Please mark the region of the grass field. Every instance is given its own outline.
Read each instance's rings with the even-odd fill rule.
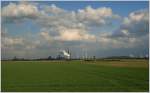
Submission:
[[[85,91],[83,92],[95,92],[93,91],[101,92],[105,91],[109,92],[114,91],[112,92],[119,91],[135,91],[133,92],[140,91],[142,92],[149,91],[149,77],[148,60],[142,60],[138,59],[140,60],[132,60],[112,61],[98,61],[94,62],[68,61],[64,62],[36,61],[2,61],[1,67],[2,75],[2,81],[1,79],[2,87],[2,91],[35,91],[33,92],[40,91],[42,92],[47,91],[55,91],[60,92],[58,91],[65,92],[70,91],[70,92],[74,91],[79,92]]]

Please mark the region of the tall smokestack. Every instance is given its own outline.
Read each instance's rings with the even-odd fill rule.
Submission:
[[[70,56],[70,60],[71,58],[71,53],[68,47],[67,50],[67,51]]]

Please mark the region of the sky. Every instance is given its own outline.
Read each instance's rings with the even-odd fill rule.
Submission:
[[[60,50],[65,50],[69,49],[73,58],[83,57],[86,53],[88,57],[96,56],[97,58],[101,57],[118,56],[148,56],[149,48],[149,7],[148,1],[70,1],[24,1],[2,1],[1,4],[1,36],[2,40],[1,45],[2,59],[9,59],[14,58],[14,56],[21,58],[45,58],[49,56],[56,57],[59,53]]]

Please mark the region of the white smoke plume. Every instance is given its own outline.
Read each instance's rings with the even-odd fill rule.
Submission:
[[[64,57],[69,58],[70,58],[70,54],[64,50],[60,50],[60,53],[63,54]]]

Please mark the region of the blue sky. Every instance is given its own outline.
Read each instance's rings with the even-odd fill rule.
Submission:
[[[87,2],[88,1],[84,2],[85,1],[81,2],[80,1],[76,2],[55,2],[53,3],[55,4],[62,8],[69,10],[75,10],[84,8],[89,5],[93,7],[94,8],[103,7],[103,6],[107,7],[111,7],[114,12],[119,14],[123,16],[126,16],[131,12],[139,9],[148,8],[148,2],[144,2],[140,1],[139,2],[129,1],[123,1],[125,2],[118,1],[109,2],[111,1],[99,2],[98,1],[92,2],[91,1]],[[52,4],[53,2],[49,2],[51,3],[46,3],[48,4]]]
[[[89,5],[93,7],[94,8],[103,7],[103,6],[107,7],[111,7],[114,12],[119,14],[123,16],[127,16],[130,12],[140,9],[148,8],[149,6],[148,1],[46,1],[48,2],[44,1],[38,1],[38,3],[46,5],[49,5],[54,4],[59,7],[64,9],[72,11],[72,10],[76,10],[75,11],[79,9],[82,9]],[[6,2],[2,2],[2,7],[9,4],[11,2],[7,1],[8,2],[4,1]],[[18,3],[17,1],[16,3]]]
[[[51,1],[47,2],[43,1],[39,1],[34,3],[39,3],[39,5],[48,5],[55,4],[57,6],[66,10],[73,11],[77,11],[79,9],[83,9],[87,6],[91,6],[93,8],[106,7],[110,7],[113,11],[115,13],[120,15],[121,16],[129,16],[127,15],[133,11],[135,11],[141,9],[148,9],[149,6],[148,1],[135,1],[137,2],[133,1],[100,1],[102,2],[96,1],[74,1],[76,2],[72,1],[65,1],[67,2],[61,1]],[[24,24],[26,25],[27,29],[22,29],[22,32],[21,33],[25,32],[27,31],[25,30],[30,30],[31,27],[33,32],[33,33],[39,29],[38,26],[34,27],[35,25],[31,22],[25,22]],[[12,34],[21,34],[17,31],[16,33],[16,27],[12,24],[8,24],[8,29],[14,30],[15,33]],[[7,1],[8,2],[4,1],[6,2],[2,2],[2,7],[3,7],[9,4],[11,2]],[[23,25],[20,25],[17,27],[21,29],[22,28],[21,26]],[[14,2],[17,3],[19,2]],[[117,25],[119,25],[118,23]]]
[[[73,52],[78,51],[80,55],[78,56],[82,56],[78,49],[84,46],[89,52],[91,52],[90,56],[95,55],[99,57],[109,56],[117,55],[115,56],[124,55],[128,55],[132,54],[137,55],[148,55],[148,37],[149,39],[148,33],[149,33],[147,24],[149,24],[148,17],[148,8],[149,6],[148,1],[87,1],[71,1],[73,2],[67,1],[45,1],[35,2],[37,1],[31,2],[14,2],[6,1],[2,1],[2,32],[5,35],[1,37],[5,39],[2,43],[3,44],[2,51],[2,58],[12,58],[13,56],[28,57],[25,55],[25,51],[30,51],[28,55],[32,58],[37,57],[43,57],[51,55],[57,55],[59,50],[58,49],[64,48],[62,49],[70,48]],[[137,31],[138,27],[141,27],[138,29],[144,29],[144,32]],[[38,52],[41,55],[37,55]],[[58,47],[56,50],[56,46]],[[109,53],[106,51],[110,51]]]

